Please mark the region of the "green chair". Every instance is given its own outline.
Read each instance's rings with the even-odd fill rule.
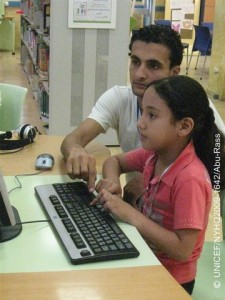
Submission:
[[[0,131],[8,131],[13,130],[20,126],[21,124],[21,118],[24,101],[28,90],[26,88],[14,85],[0,83]]]

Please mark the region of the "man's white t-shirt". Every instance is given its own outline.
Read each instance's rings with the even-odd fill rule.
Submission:
[[[137,103],[137,97],[133,93],[131,87],[123,86],[114,86],[114,87],[105,92],[98,100],[93,108],[91,113],[88,117],[98,122],[103,128],[106,132],[110,127],[116,130],[118,139],[121,149],[125,152],[135,149],[141,146],[140,138],[138,133],[137,126],[137,122],[140,112]],[[210,105],[214,112],[215,120],[216,124],[223,134],[225,134],[225,126],[223,121],[212,102],[209,99]]]
[[[98,100],[93,108],[91,114],[87,117],[93,119],[99,123],[107,133],[108,128],[112,128],[116,130],[118,139],[121,149],[125,152],[135,149],[141,146],[140,140],[137,128],[137,120],[140,113],[137,104],[137,96],[134,95],[130,87],[122,86],[114,86],[114,87],[105,92]]]

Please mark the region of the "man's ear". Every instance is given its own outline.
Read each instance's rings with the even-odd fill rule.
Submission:
[[[181,136],[188,136],[192,131],[194,127],[194,120],[192,118],[188,117],[186,117],[179,121],[178,128],[178,135]]]
[[[177,66],[172,67],[170,71],[170,76],[172,76],[179,75],[180,71],[180,66],[177,65]]]

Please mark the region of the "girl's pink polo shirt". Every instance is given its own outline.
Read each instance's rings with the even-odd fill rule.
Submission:
[[[212,187],[208,173],[204,165],[196,155],[193,144],[189,143],[183,151],[163,175],[152,178],[157,157],[154,151],[147,151],[142,148],[132,151],[126,154],[126,158],[131,168],[144,174],[144,184],[146,191],[141,202],[140,207],[143,214],[150,218],[160,225],[169,230],[173,231],[179,229],[195,229],[199,230],[199,234],[197,240],[193,253],[186,262],[181,262],[171,259],[165,254],[158,251],[149,245],[155,253],[157,257],[179,283],[183,283],[188,282],[194,279],[196,275],[197,261],[200,255],[204,241],[205,232],[207,227],[208,219],[212,197]]]

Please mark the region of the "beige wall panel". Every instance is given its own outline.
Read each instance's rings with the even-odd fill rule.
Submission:
[[[224,0],[217,0],[216,2],[215,11],[214,28],[213,36],[212,53],[210,62],[209,79],[208,85],[209,91],[213,95],[218,95],[220,100],[225,101],[225,37],[224,33],[225,23],[225,19]],[[215,68],[218,68],[218,73],[214,72]]]

